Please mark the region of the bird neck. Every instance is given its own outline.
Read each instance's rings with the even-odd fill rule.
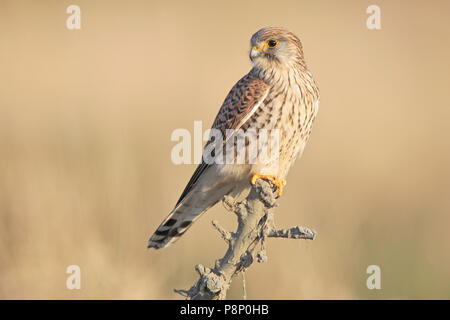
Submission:
[[[279,81],[288,82],[295,80],[296,83],[301,82],[306,82],[310,83],[314,81],[311,74],[304,63],[293,62],[292,64],[288,65],[282,65],[280,64],[271,66],[267,66],[263,68],[256,66],[255,65],[251,72],[255,76],[263,80],[267,83],[276,85]]]

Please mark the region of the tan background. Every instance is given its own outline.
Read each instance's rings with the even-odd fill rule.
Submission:
[[[146,250],[146,240],[171,209],[193,171],[194,165],[175,166],[170,160],[170,133],[177,128],[193,129],[193,120],[201,120],[209,127],[230,87],[249,70],[248,49],[250,36],[262,26],[281,25],[293,30],[302,39],[307,62],[321,89],[320,113],[303,157],[292,169],[276,217],[278,226],[307,225],[319,231],[315,242],[271,240],[268,247],[269,262],[255,265],[246,273],[249,299],[358,298],[450,298],[450,141],[449,57],[450,1],[216,1],[167,3],[148,1],[0,1],[0,298],[169,298],[179,298],[171,289],[189,287],[197,277],[194,264],[211,265],[226,249],[209,222],[214,218],[231,229],[236,221],[220,205],[212,209],[174,246],[158,252]],[[66,28],[66,7],[74,3],[82,8],[82,30],[72,32]],[[381,6],[382,30],[370,32],[366,27],[366,8],[373,3]],[[82,290],[66,290],[67,265],[78,264],[82,272]],[[382,290],[366,289],[366,268],[373,263],[382,269]],[[235,279],[228,297],[241,298],[241,280]]]

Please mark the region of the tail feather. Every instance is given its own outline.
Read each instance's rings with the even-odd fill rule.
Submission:
[[[182,236],[203,213],[223,198],[223,196],[228,194],[237,195],[250,186],[249,181],[245,179],[237,181],[236,180],[224,179],[217,173],[218,168],[215,167],[209,168],[213,170],[204,170],[199,167],[180,198],[176,206],[160,225],[148,241],[148,248],[153,248],[158,249],[167,247]],[[201,175],[201,179],[197,176]]]
[[[170,213],[168,217],[164,220],[154,233],[149,240],[148,244],[148,248],[153,248],[157,249],[164,248],[168,246],[182,236],[192,224],[202,213],[197,210],[188,214],[183,210],[183,206],[182,205]],[[194,214],[192,213],[197,212]]]
[[[153,248],[157,249],[164,248],[168,246],[175,241],[185,233],[193,223],[197,219],[207,210],[218,202],[227,192],[224,190],[217,189],[205,192],[193,192],[180,203],[174,209],[159,226],[149,240],[148,244],[148,248]]]

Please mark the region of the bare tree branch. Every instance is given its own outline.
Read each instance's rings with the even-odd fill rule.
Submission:
[[[276,207],[277,193],[272,184],[265,180],[259,179],[253,186],[247,198],[233,205],[226,197],[223,202],[227,209],[235,213],[238,219],[238,226],[236,232],[232,233],[227,231],[219,225],[217,221],[212,222],[213,226],[218,230],[221,236],[228,244],[228,248],[225,254],[221,259],[217,260],[213,269],[208,268],[199,264],[195,268],[201,277],[189,290],[174,290],[188,299],[197,300],[211,300],[224,299],[233,277],[248,268],[254,261],[263,262],[267,261],[265,246],[266,237],[314,240],[316,233],[312,229],[297,226],[290,228],[277,230],[274,226],[272,209]]]
[[[270,229],[267,234],[268,237],[280,238],[299,239],[303,239],[314,240],[316,233],[315,231],[305,227],[295,226],[295,227],[284,229],[274,230],[276,229]]]

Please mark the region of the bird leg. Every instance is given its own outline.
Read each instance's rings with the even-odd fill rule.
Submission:
[[[282,194],[284,185],[286,185],[286,181],[287,180],[278,178],[276,175],[268,174],[254,174],[251,179],[251,184],[254,185],[257,179],[263,179],[269,181],[275,186],[278,188],[278,196],[281,196]]]

